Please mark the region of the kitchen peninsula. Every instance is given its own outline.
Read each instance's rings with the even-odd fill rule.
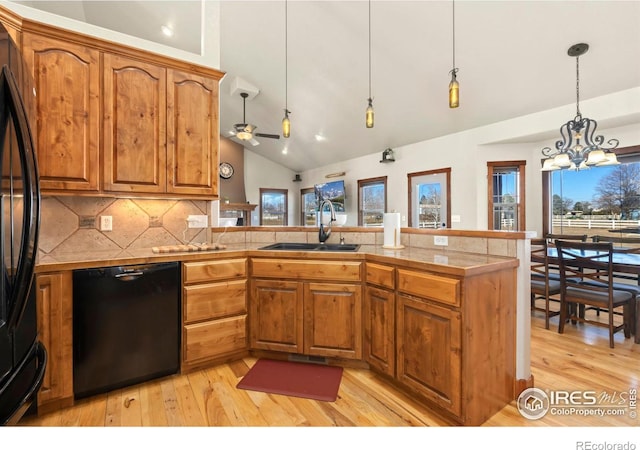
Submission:
[[[316,242],[318,230],[301,227],[276,228],[238,227],[233,230],[213,229],[212,240],[227,245],[224,250],[155,255],[150,249],[129,249],[99,254],[47,254],[38,262],[38,294],[60,307],[55,310],[59,317],[71,308],[71,292],[65,281],[74,268],[170,261],[182,262],[183,303],[181,371],[185,373],[253,353],[284,357],[290,354],[324,357],[330,364],[364,364],[418,397],[452,423],[479,425],[512,400],[531,381],[517,373],[518,365],[527,360],[516,340],[519,281],[519,246],[524,249],[529,237],[524,233],[437,230],[438,235],[448,235],[449,247],[433,247],[434,230],[403,229],[404,250],[382,249],[382,229],[343,228],[341,232],[346,241],[363,243],[356,252],[315,252],[267,251],[260,248],[277,241]],[[68,384],[70,347],[72,331],[64,321],[44,321],[51,327],[62,326],[47,332],[52,357],[62,372],[46,379]],[[287,314],[291,307],[268,312],[289,323],[293,336],[282,335],[282,330],[265,329],[257,318],[265,312],[260,303],[268,298],[285,307],[289,301],[300,305],[301,316]],[[73,393],[59,385],[66,398],[49,397],[42,405],[44,411],[73,403]],[[339,314],[344,326],[328,335],[318,334],[336,322],[331,314]],[[313,306],[327,308],[324,314],[315,316]],[[273,338],[280,333],[282,345]]]

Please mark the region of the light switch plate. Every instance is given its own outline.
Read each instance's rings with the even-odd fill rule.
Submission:
[[[441,246],[447,246],[448,244],[448,236],[434,236],[434,245]]]

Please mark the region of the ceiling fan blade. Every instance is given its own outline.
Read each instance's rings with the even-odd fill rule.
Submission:
[[[254,146],[256,146],[260,144],[256,139],[253,138],[248,141],[249,142]]]
[[[270,134],[258,133],[254,133],[255,136],[267,138],[276,139],[280,139],[280,136],[276,134]]]

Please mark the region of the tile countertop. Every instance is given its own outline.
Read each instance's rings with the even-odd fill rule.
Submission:
[[[321,259],[340,259],[359,260],[391,264],[401,264],[406,267],[424,270],[431,270],[450,275],[469,276],[509,267],[517,267],[519,263],[517,258],[442,250],[411,247],[400,249],[386,249],[379,245],[361,245],[357,252],[335,252],[264,250],[259,249],[272,243],[242,243],[240,244],[227,244],[225,249],[205,251],[162,253],[154,253],[151,248],[75,253],[51,253],[38,259],[35,273],[46,273],[56,271],[100,267],[179,261],[185,262],[224,258],[231,258],[251,256],[255,257]]]

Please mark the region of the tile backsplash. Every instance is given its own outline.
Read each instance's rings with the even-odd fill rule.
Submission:
[[[43,197],[41,207],[41,222],[38,246],[40,257],[54,251],[62,253],[137,248],[148,248],[154,246],[210,242],[210,228],[187,228],[187,215],[207,215],[210,221],[210,202],[201,200],[126,199],[120,198],[85,197]],[[100,231],[100,219],[102,215],[112,216],[112,231]]]

